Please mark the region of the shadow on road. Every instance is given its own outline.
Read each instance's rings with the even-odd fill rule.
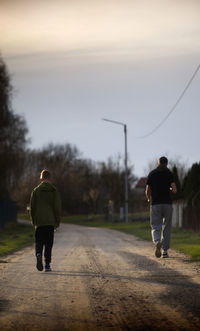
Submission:
[[[8,308],[10,303],[9,300],[4,299],[0,299],[0,312],[6,311]]]
[[[155,261],[144,256],[138,254],[127,252],[120,251],[120,255],[128,261],[129,265],[131,265],[138,271],[140,270],[145,272],[145,276],[138,278],[142,282],[149,283],[149,287],[152,284],[161,284],[167,286],[166,290],[158,297],[163,303],[169,305],[170,302],[171,308],[179,306],[194,314],[198,317],[200,316],[200,285],[196,283],[188,276],[184,274],[166,266],[162,266],[159,261]]]

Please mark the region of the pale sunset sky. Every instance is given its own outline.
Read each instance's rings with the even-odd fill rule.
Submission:
[[[82,158],[89,158],[95,161],[106,161],[109,156],[115,157],[119,153],[124,157],[124,140],[123,127],[102,121],[105,118],[126,123],[128,130],[128,144],[129,164],[134,166],[134,173],[138,176],[146,175],[145,171],[149,162],[163,155],[186,162],[188,166],[195,162],[199,162],[200,120],[200,72],[198,72],[184,96],[174,111],[160,128],[153,134],[143,139],[138,138],[153,130],[163,119],[171,109],[184,89],[200,62],[200,0],[49,0],[0,0],[0,52],[9,69],[14,89],[12,104],[15,112],[24,115],[29,129],[30,148],[39,148],[49,143],[70,143],[77,146],[82,153]]]

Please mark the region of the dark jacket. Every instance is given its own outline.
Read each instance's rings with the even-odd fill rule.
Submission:
[[[32,223],[36,227],[40,226],[53,225],[54,227],[58,227],[60,223],[61,209],[61,202],[60,197],[56,189],[53,185],[48,182],[42,182],[32,191],[30,205],[30,212]]]
[[[149,185],[151,189],[152,204],[172,204],[172,200],[170,190],[171,185],[174,181],[174,177],[172,172],[165,166],[164,166],[159,165],[157,168],[150,172],[147,179],[147,185]]]

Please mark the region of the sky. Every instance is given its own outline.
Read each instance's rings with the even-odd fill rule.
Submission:
[[[134,174],[139,177],[147,175],[148,164],[163,155],[191,166],[195,162],[199,162],[200,84],[200,72],[197,73],[189,88],[178,105],[161,127],[145,138],[140,138],[153,130],[170,111],[187,84],[200,62],[200,0],[42,0],[0,0],[0,52],[8,67],[14,89],[12,105],[15,112],[24,116],[29,130],[30,148],[41,148],[49,143],[71,144],[77,146],[81,153],[81,157],[99,161],[107,161],[108,157],[116,158],[120,154],[124,158],[124,137],[123,126],[103,121],[102,117],[127,124],[128,157],[129,165],[134,165]]]

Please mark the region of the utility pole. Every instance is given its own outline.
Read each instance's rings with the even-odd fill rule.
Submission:
[[[124,124],[124,128],[125,144],[125,160],[124,158],[125,166],[125,222],[128,223],[128,177],[127,160],[127,125]]]
[[[125,172],[125,222],[128,223],[128,177],[127,160],[127,125],[121,122],[116,121],[108,119],[103,118],[102,120],[116,124],[121,125],[124,127],[125,146],[125,154],[124,158]]]

